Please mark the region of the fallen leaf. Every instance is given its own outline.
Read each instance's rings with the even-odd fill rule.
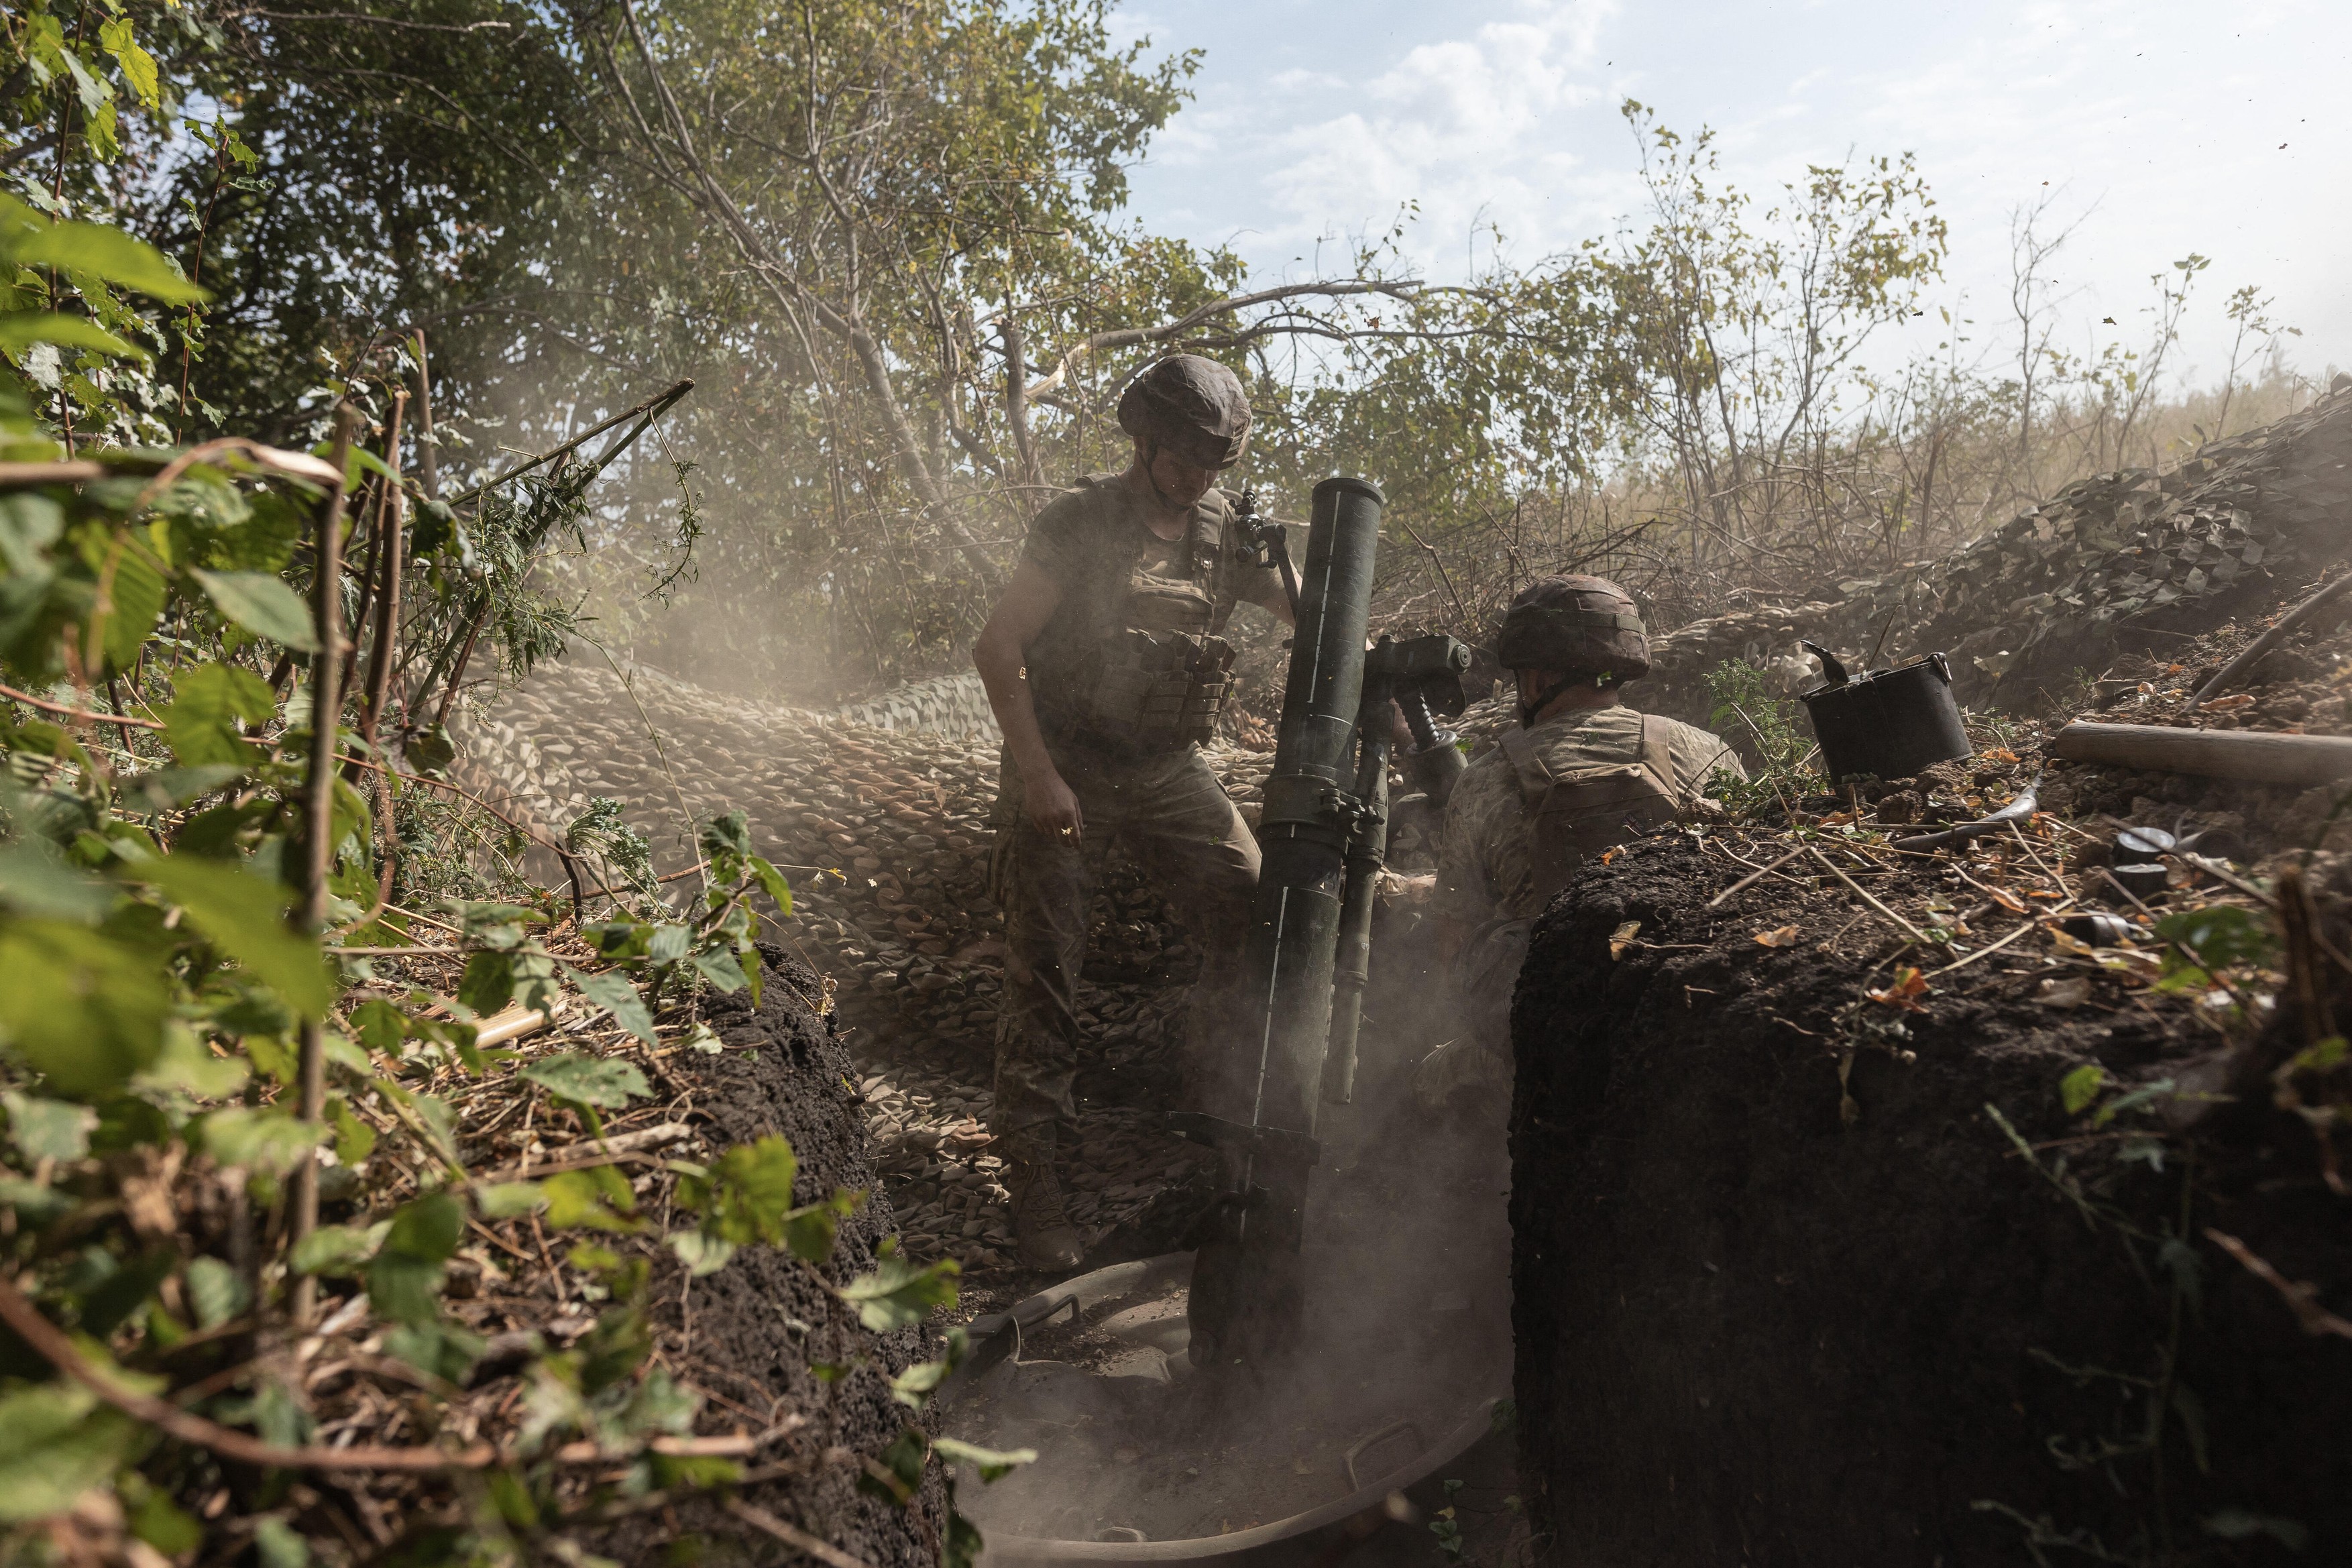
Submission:
[[[2065,979],[2046,979],[2041,982],[2036,992],[2037,999],[2047,1005],[2065,1009],[2080,1006],[2090,999],[2090,983],[2086,978],[2074,977]]]
[[[1799,928],[1795,923],[1774,930],[1758,932],[1753,936],[1756,942],[1767,948],[1784,948],[1793,946],[1799,939]]]
[[[2014,763],[2021,761],[2019,755],[2006,747],[1997,747],[1981,753],[1988,760]]]
[[[1612,847],[1601,852],[1601,862],[1603,866],[1609,865],[1619,851],[1619,847]]]
[[[2202,705],[2204,710],[2208,712],[2230,712],[2251,707],[2256,700],[2251,693],[2239,693],[2230,696],[2214,700]]]
[[[2039,889],[2030,889],[2027,896],[2033,899],[2055,901],[2061,900],[2062,896],[2059,892]]]
[[[1920,970],[1916,967],[1906,966],[1897,972],[1895,984],[1883,990],[1870,990],[1866,994],[1870,1000],[1906,1011],[1924,1012],[1925,1008],[1917,999],[1928,993],[1930,988]]]
[[[1822,818],[1819,826],[1834,826],[1849,825],[1856,821],[1856,813],[1849,809],[1834,812]]]
[[[1985,890],[2000,907],[2016,913],[2027,912],[2027,905],[2004,889],[1988,887]]]
[[[2060,952],[2075,956],[2096,957],[2096,950],[2059,927],[2051,926],[2048,932],[2053,945]]]
[[[1642,921],[1633,921],[1619,925],[1612,932],[1610,941],[1610,955],[1612,961],[1620,959],[1627,947],[1632,943],[1642,929]]]

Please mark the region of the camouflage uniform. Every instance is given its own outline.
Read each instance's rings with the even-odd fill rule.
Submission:
[[[1513,763],[1499,746],[1472,763],[1447,803],[1433,911],[1439,929],[1460,942],[1453,969],[1462,1026],[1455,1041],[1432,1055],[1416,1077],[1416,1091],[1433,1103],[1454,1089],[1508,1083],[1506,1047],[1510,999],[1532,922],[1559,889],[1537,874],[1530,811]],[[1525,732],[1537,752],[1561,773],[1579,766],[1637,762],[1642,752],[1643,714],[1622,706],[1559,711]],[[1685,806],[1699,799],[1717,770],[1745,779],[1744,767],[1727,743],[1709,732],[1672,720],[1649,721],[1664,728],[1677,790]]]
[[[1028,684],[1050,755],[1080,805],[1085,830],[1076,842],[1037,829],[1026,813],[1019,773],[1006,759],[995,814],[995,895],[1006,910],[1008,960],[997,1033],[992,1129],[1002,1136],[1075,1116],[1072,1089],[1081,1036],[1076,1004],[1093,897],[1114,841],[1133,855],[1212,952],[1196,995],[1212,996],[1231,969],[1260,870],[1258,845],[1195,744],[1156,748],[1106,735],[1088,721],[1083,696],[1101,677],[1102,652],[1133,630],[1217,633],[1238,602],[1275,606],[1283,594],[1276,573],[1253,565],[1238,540],[1227,541],[1228,499],[1213,489],[1196,505],[1186,534],[1171,542],[1150,532],[1138,501],[1114,476],[1090,478],[1047,506],[1034,521],[1023,559],[1044,569],[1063,591],[1055,615],[1026,651]]]

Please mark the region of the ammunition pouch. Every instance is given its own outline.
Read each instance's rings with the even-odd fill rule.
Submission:
[[[1087,740],[1129,755],[1157,755],[1210,741],[1233,685],[1234,647],[1222,637],[1174,631],[1156,632],[1129,628],[1118,633],[1102,650],[1078,700],[1066,705],[1071,729]]]

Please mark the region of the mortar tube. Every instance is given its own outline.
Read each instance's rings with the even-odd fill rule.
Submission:
[[[1307,551],[1274,767],[1265,786],[1259,831],[1263,868],[1244,944],[1232,1087],[1238,1096],[1235,1122],[1226,1132],[1226,1175],[1215,1224],[1201,1249],[1188,1313],[1203,1367],[1265,1362],[1285,1351],[1299,1320],[1304,1287],[1299,1248],[1334,994],[1333,980],[1349,844],[1361,804],[1353,795],[1364,682],[1364,647],[1382,500],[1377,489],[1360,479],[1327,479],[1314,492]]]

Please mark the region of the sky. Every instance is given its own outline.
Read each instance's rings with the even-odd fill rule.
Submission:
[[[1451,6],[1362,0],[1127,0],[1116,25],[1160,49],[1205,50],[1195,95],[1132,175],[1131,208],[1150,228],[1237,248],[1260,279],[1344,271],[1349,235],[1383,229],[1406,203],[1419,204],[1410,247],[1429,278],[1461,274],[1480,250],[1476,230],[1499,227],[1508,258],[1528,265],[1640,215],[1635,144],[1618,105],[1636,97],[1685,133],[1713,126],[1732,181],[1763,197],[1814,163],[1914,153],[1950,229],[1951,253],[1933,299],[1977,320],[1979,342],[1996,346],[2008,290],[2012,214],[2048,197],[2051,222],[2074,228],[2058,258],[2068,347],[2144,338],[2151,276],[2194,251],[2212,259],[2197,284],[2179,360],[2199,384],[2219,384],[2231,345],[2224,300],[2247,283],[2275,298],[2273,318],[2303,330],[2287,353],[2306,374],[2352,366],[2352,0],[1975,0],[1970,4],[1847,0],[1464,0]],[[1940,324],[1933,312],[1905,329],[1932,351]]]

